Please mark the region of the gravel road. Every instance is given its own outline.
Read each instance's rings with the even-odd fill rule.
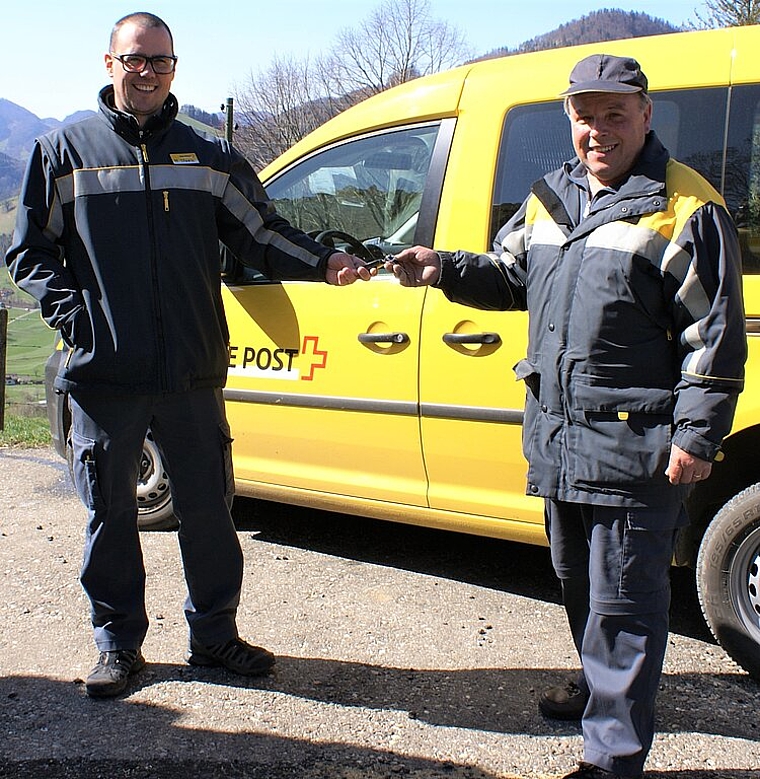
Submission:
[[[63,462],[51,450],[2,450],[0,459],[0,777],[187,779],[377,779],[391,777],[474,779],[547,779],[570,769],[582,754],[578,727],[544,720],[535,709],[538,690],[561,679],[574,665],[574,656],[547,550],[239,499],[234,510],[247,563],[239,622],[242,635],[275,651],[279,657],[277,674],[263,680],[240,680],[221,670],[189,668],[182,661],[187,636],[182,611],[184,587],[174,533],[143,534],[151,625],[143,650],[150,664],[121,699],[94,702],[85,696],[82,680],[95,660],[85,601],[77,580],[84,520]],[[713,643],[699,617],[688,572],[674,571],[673,625],[659,701],[657,737],[648,764],[650,779],[747,779],[760,776],[760,689]]]

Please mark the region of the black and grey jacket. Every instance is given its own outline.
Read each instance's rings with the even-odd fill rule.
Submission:
[[[60,332],[72,351],[56,382],[56,388],[138,393],[174,392],[224,384],[228,365],[228,331],[221,298],[219,241],[223,242],[240,260],[272,279],[324,280],[326,259],[334,251],[312,241],[275,212],[251,166],[225,140],[204,136],[176,120],[177,102],[171,94],[162,111],[140,128],[134,118],[113,108],[113,88],[102,89],[98,115],[40,137],[34,145],[20,199],[16,231],[6,259],[15,283],[40,301],[43,319]]]
[[[673,160],[651,132],[635,169],[617,191],[605,191],[586,205],[585,172],[577,158],[538,182],[520,210],[496,237],[494,255],[442,254],[441,289],[454,301],[489,310],[528,309],[530,316],[528,354],[514,369],[527,386],[523,439],[525,455],[529,462],[528,493],[559,500],[630,506],[660,506],[683,499],[682,489],[672,487],[665,476],[671,444],[712,462],[731,426],[737,397],[742,388],[746,343],[737,234],[719,194],[696,172]]]

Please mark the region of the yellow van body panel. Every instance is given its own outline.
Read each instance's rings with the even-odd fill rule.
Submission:
[[[526,352],[527,314],[481,311],[452,304],[436,289],[402,290],[391,277],[381,275],[370,283],[343,289],[299,283],[226,286],[223,292],[231,334],[231,368],[225,396],[233,434],[237,489],[243,494],[363,515],[533,543],[544,543],[542,500],[524,495],[526,466],[521,448],[522,383],[515,381],[511,368]],[[760,27],[745,27],[622,40],[483,61],[403,84],[345,111],[309,135],[262,171],[264,184],[325,149],[381,130],[446,119],[456,120],[438,204],[433,244],[437,249],[488,251],[494,188],[501,138],[508,114],[514,107],[559,100],[573,64],[588,54],[602,52],[637,57],[647,74],[652,92],[760,83]],[[747,388],[739,403],[733,432],[760,426],[760,327],[750,335]],[[760,275],[745,277],[746,314],[760,322]],[[492,344],[450,346],[442,340],[446,334],[484,334],[499,336]],[[360,335],[398,333],[407,340],[390,344],[360,343]]]

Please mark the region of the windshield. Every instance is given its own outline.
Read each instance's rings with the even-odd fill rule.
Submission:
[[[439,124],[380,133],[348,141],[317,153],[302,161],[267,185],[267,192],[278,212],[296,226],[315,237],[325,231],[340,231],[353,237],[363,244],[376,246],[385,254],[413,245],[416,225]]]

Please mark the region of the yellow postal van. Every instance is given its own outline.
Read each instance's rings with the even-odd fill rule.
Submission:
[[[568,123],[559,98],[574,62],[599,51],[637,57],[649,78],[654,106],[654,128],[674,157],[702,172],[724,195],[741,234],[749,337],[748,379],[732,433],[710,479],[695,489],[690,505],[692,523],[679,542],[678,562],[694,566],[704,611],[713,632],[736,661],[760,679],[760,26],[610,42],[479,62],[402,85],[370,99],[333,119],[272,163],[261,175],[269,195],[288,220],[325,242],[372,259],[418,243],[441,249],[488,250],[498,229],[520,205],[533,181],[573,156]],[[299,282],[272,283],[230,262],[224,267],[224,299],[231,332],[229,377],[225,395],[233,433],[237,492],[243,495],[544,545],[543,501],[527,495],[521,441],[524,387],[513,378],[512,367],[526,354],[526,313],[480,311],[452,304],[436,288],[402,289],[389,273],[346,289]],[[169,492],[156,447],[147,439],[139,494],[142,526],[163,524],[172,513]],[[66,407],[51,403],[51,419],[61,453],[65,452]]]

